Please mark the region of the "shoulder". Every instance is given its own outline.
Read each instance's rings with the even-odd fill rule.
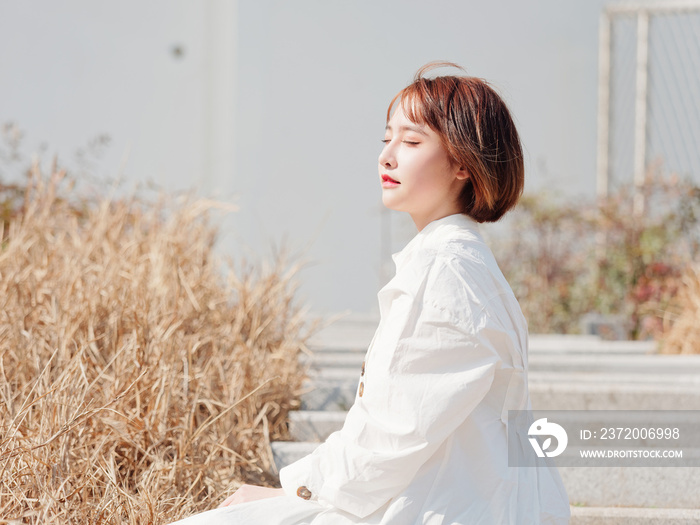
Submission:
[[[522,315],[518,304],[490,249],[479,234],[469,230],[457,229],[442,239],[439,245],[434,246],[424,286],[423,303],[427,306],[441,310],[453,323],[465,325],[473,331],[484,325],[500,318],[506,318],[508,324],[516,323],[520,324]]]
[[[502,273],[490,249],[479,232],[479,225],[470,218],[459,215],[452,215],[431,223],[411,241],[403,251],[395,256],[397,267],[396,277],[380,291],[380,308],[397,305],[396,298],[401,297],[412,304],[412,308],[428,308],[435,313],[442,312],[441,318],[472,333],[483,327],[486,321],[494,318],[502,320],[505,326],[523,325],[522,314],[509,285]]]

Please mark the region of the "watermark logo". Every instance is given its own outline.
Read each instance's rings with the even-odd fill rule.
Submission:
[[[700,456],[697,452],[700,435],[700,410],[509,410],[507,427],[508,439],[508,467],[549,467],[554,460],[558,467],[700,467]]]
[[[564,428],[557,424],[552,422],[548,422],[546,418],[542,418],[535,421],[528,430],[529,440],[538,457],[555,457],[559,455],[566,449],[568,442],[568,437]],[[557,445],[554,450],[548,451],[552,444],[552,436],[556,439]],[[537,438],[532,436],[547,436],[541,446]]]

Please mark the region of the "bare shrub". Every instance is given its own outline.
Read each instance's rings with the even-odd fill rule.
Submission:
[[[530,331],[541,333],[554,332],[565,333],[575,331],[578,327],[578,319],[591,309],[588,287],[582,278],[589,263],[588,255],[595,248],[592,220],[586,213],[586,209],[580,206],[560,204],[552,195],[544,194],[526,195],[508,218],[508,233],[493,239],[494,250],[502,270],[508,279],[528,321]]]
[[[59,197],[61,172],[44,179],[36,165],[17,214],[3,225],[0,268],[0,517],[38,524],[161,523],[210,507],[244,481],[272,484],[270,440],[286,438],[286,413],[297,406],[302,374],[296,358],[308,334],[303,313],[293,302],[295,268],[281,262],[259,272],[245,266],[225,277],[212,252],[216,231],[208,219],[208,212],[218,204],[201,200],[164,198],[149,205],[135,198],[73,203]]]
[[[581,316],[589,312],[623,317],[626,321],[626,332],[631,339],[663,336],[663,320],[677,293],[682,274],[700,252],[700,187],[674,176],[663,177],[650,173],[644,188],[646,207],[644,214],[638,217],[633,211],[634,189],[629,185],[617,187],[605,201],[596,203],[583,201],[563,202],[544,194],[525,197],[508,219],[510,232],[494,242],[494,251],[520,302],[532,332],[577,333]]]

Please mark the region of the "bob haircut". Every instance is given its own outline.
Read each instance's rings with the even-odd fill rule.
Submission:
[[[432,62],[419,69],[412,83],[397,94],[391,102],[387,111],[387,123],[399,103],[408,119],[419,125],[427,125],[438,134],[452,162],[466,170],[469,175],[458,199],[462,213],[467,215],[479,222],[495,222],[516,205],[523,191],[524,183],[524,171],[523,154],[519,137],[508,108],[501,98],[487,82],[481,79],[467,76],[441,76],[426,78],[425,73],[438,67],[453,67],[465,71],[455,64],[447,62]]]

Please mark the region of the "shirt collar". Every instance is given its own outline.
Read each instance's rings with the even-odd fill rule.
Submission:
[[[478,223],[470,217],[464,214],[458,213],[434,220],[427,225],[399,252],[391,255],[397,267],[407,260],[411,254],[443,238],[444,234],[455,229],[464,229],[472,231],[478,235],[479,231]]]

